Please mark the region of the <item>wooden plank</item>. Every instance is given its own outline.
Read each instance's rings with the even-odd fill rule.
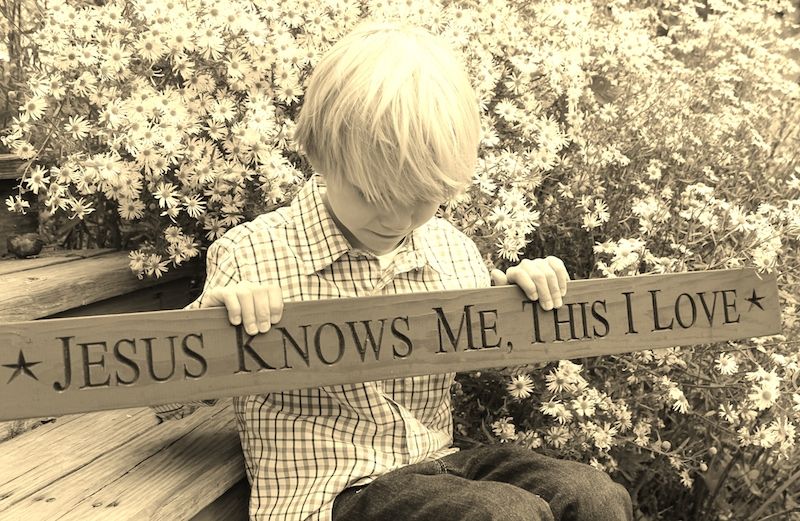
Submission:
[[[0,519],[48,520],[127,519],[170,520],[188,519],[244,477],[243,458],[229,400],[214,407],[203,407],[183,420],[159,424],[150,409],[127,411],[135,421],[121,421],[104,432],[88,425],[82,434],[73,431],[56,440],[34,441],[40,452],[34,454],[44,473],[47,467],[52,468],[49,480],[29,472],[25,475],[37,484],[3,499],[7,485],[0,486]],[[106,445],[104,451],[89,458],[79,455],[84,446],[89,450],[98,445]],[[126,432],[128,425],[149,424],[146,429],[136,428],[137,433],[130,435]],[[109,413],[84,414],[87,422]],[[52,457],[39,457],[46,450],[58,453]],[[17,447],[9,446],[8,454],[22,452]],[[71,442],[70,451],[58,445],[65,442]],[[47,448],[46,441],[54,444],[53,448]],[[76,458],[84,463],[76,467]],[[36,438],[35,430],[30,437]]]
[[[249,521],[248,513],[250,490],[250,485],[246,478],[240,481],[216,500],[201,511],[195,516],[191,518],[191,521]]]
[[[63,423],[71,421],[75,418],[79,418],[82,414],[71,414],[59,417],[57,422],[55,418],[48,418],[53,421],[44,423],[36,427],[38,433],[43,434]],[[5,429],[7,424],[14,423],[12,422],[0,422],[0,423]],[[3,438],[2,442],[8,439],[16,439],[16,437],[12,438]],[[32,429],[24,429],[23,434],[31,430]],[[20,436],[21,434],[16,435]]]
[[[31,320],[120,295],[180,278],[185,278],[188,273],[195,273],[199,271],[199,262],[190,262],[179,269],[172,269],[159,279],[138,279],[130,270],[127,252],[114,252],[77,261],[7,274],[0,277],[0,284],[5,289],[0,295],[0,316],[9,321]]]
[[[151,409],[125,409],[60,417],[55,423],[44,425],[31,432],[4,442],[2,446],[3,457],[0,462],[0,513],[4,512],[8,507],[33,496],[50,485],[91,463],[105,454],[125,447],[139,436],[152,430],[158,422]]]
[[[65,250],[43,250],[39,255],[34,258],[21,259],[9,258],[0,260],[0,276],[18,272],[31,270],[78,260],[83,258],[87,258],[114,252],[115,250],[105,248],[103,249]]]
[[[164,283],[152,286],[73,309],[50,315],[49,318],[61,318],[91,315],[100,315],[139,312],[158,310],[177,309],[182,308],[192,302],[198,295],[199,291],[194,288],[193,279],[187,277],[171,280]]]
[[[12,154],[0,154],[0,180],[14,180],[19,179],[21,171],[25,162],[25,161]]]
[[[781,324],[775,275],[761,276],[749,269],[572,281],[562,310],[544,311],[516,286],[319,301],[286,302],[282,320],[267,333],[253,337],[230,325],[224,308],[154,312],[6,324],[0,328],[2,394],[20,398],[0,401],[0,420],[157,404],[440,373],[594,356],[681,345],[691,345],[780,333]]]
[[[43,424],[54,421],[56,418],[31,418],[27,419],[6,421],[0,421],[0,443],[7,440],[18,436],[23,433],[36,428]]]

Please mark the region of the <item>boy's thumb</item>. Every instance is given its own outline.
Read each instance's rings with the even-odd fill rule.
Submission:
[[[508,281],[507,277],[504,272],[498,269],[493,269],[490,273],[492,284],[493,286],[507,285]]]
[[[218,287],[212,287],[204,296],[204,307],[212,307],[219,306],[224,304],[224,298],[221,291],[222,288]]]

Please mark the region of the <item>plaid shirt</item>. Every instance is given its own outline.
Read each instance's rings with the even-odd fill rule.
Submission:
[[[250,518],[256,520],[330,520],[334,498],[347,487],[367,484],[379,476],[400,467],[453,453],[450,389],[454,373],[315,388],[232,398],[250,484]],[[374,254],[353,248],[329,215],[322,199],[323,179],[315,174],[303,187],[290,205],[233,228],[209,247],[207,258],[207,277],[204,294],[187,308],[203,307],[205,290],[244,281],[280,286],[285,301],[311,300],[484,287],[491,286],[488,270],[474,242],[443,219],[435,217],[412,232],[384,271]],[[193,411],[200,402],[153,407],[161,418],[179,418]]]

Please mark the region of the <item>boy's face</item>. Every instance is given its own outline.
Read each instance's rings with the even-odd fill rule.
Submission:
[[[412,206],[399,207],[391,209],[382,209],[367,202],[358,188],[344,179],[338,181],[326,180],[325,200],[328,210],[344,234],[353,246],[377,254],[387,253],[393,249],[409,234],[434,216],[440,204],[436,202],[422,202]]]

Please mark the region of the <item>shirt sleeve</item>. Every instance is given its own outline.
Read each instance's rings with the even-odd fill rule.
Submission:
[[[491,287],[490,265],[472,238],[445,219],[441,219],[440,223],[444,228],[445,233],[455,238],[456,243],[463,244],[463,252],[454,257],[460,262],[468,266],[472,280],[469,285],[470,287],[479,288]],[[451,250],[450,255],[454,254]]]
[[[477,287],[480,288],[492,287],[490,271],[487,263],[479,249],[475,243],[471,238],[468,238],[467,243],[467,248],[472,266],[473,264]]]
[[[233,257],[233,242],[224,235],[208,247],[206,262],[206,279],[202,293],[197,299],[182,309],[198,309],[204,306],[204,299],[211,288],[218,286],[224,286],[238,282],[239,278],[236,261]],[[199,407],[216,405],[219,399],[210,399],[160,405],[150,407],[160,421],[181,419],[195,412]]]

